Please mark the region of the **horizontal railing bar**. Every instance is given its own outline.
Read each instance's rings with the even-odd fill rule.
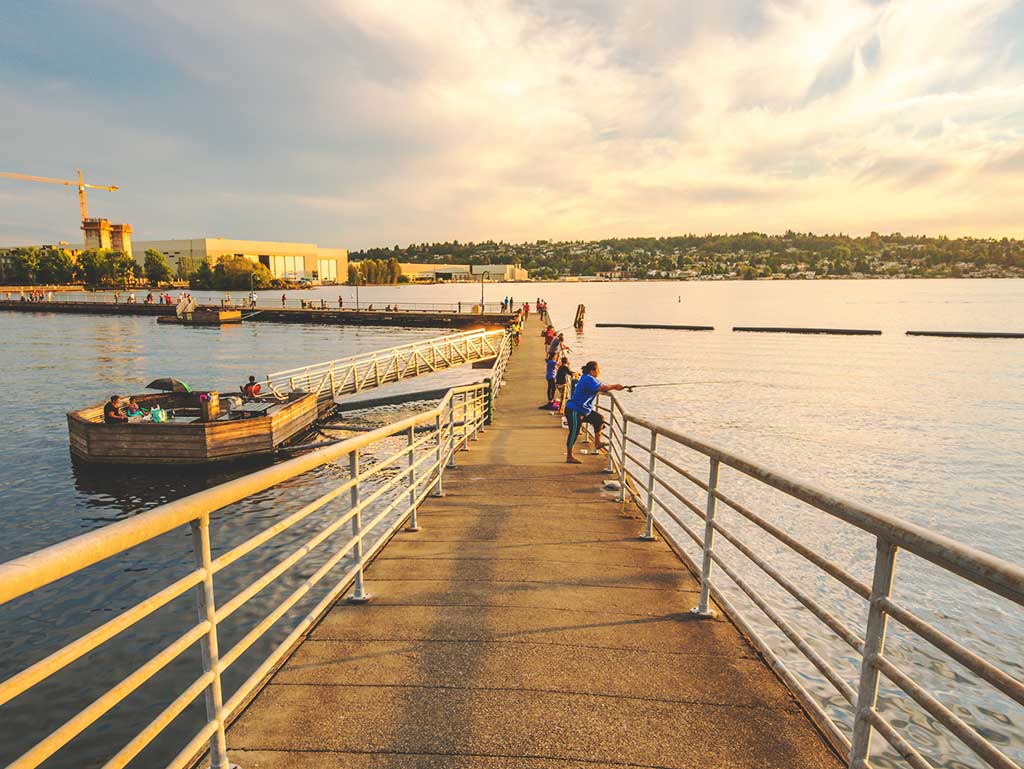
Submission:
[[[307,555],[358,513],[366,509],[385,493],[397,487],[400,481],[417,469],[424,461],[434,458],[429,454],[425,454],[412,465],[390,479],[387,483],[318,532],[306,542],[244,589],[234,596],[228,602],[217,608],[216,621],[220,623]],[[361,535],[352,540],[352,544],[361,539]],[[386,510],[393,509],[389,506]]]
[[[642,417],[627,415],[628,421],[693,449],[772,487],[942,567],[1019,604],[1024,604],[1024,567],[959,542],[907,521],[871,510],[863,506],[840,498],[808,484],[792,479],[711,445],[658,425]]]
[[[908,675],[882,655],[875,654],[868,661],[873,665],[898,687],[988,764],[997,769],[1021,769],[1018,765],[998,750],[984,737],[911,679]]]
[[[844,756],[849,754],[851,742],[824,709],[758,632],[734,606],[727,596],[712,582],[710,588],[711,597],[750,640],[765,658],[770,667],[784,682],[837,752]],[[692,574],[699,575],[701,569],[661,524],[656,524],[664,539],[672,545],[674,550],[682,559]],[[698,539],[686,526],[677,520],[693,539]],[[672,515],[671,511],[666,509],[666,513]],[[703,541],[697,543],[703,548]]]
[[[696,504],[692,502],[665,481],[656,475],[655,480],[664,490],[668,492],[679,501],[703,520],[705,517],[705,512],[699,508]]]
[[[433,421],[438,414],[445,411],[451,398],[462,393],[486,389],[485,385],[468,385],[454,388],[433,408],[371,431],[322,448],[160,506],[140,514],[0,564],[0,605],[66,576],[163,534],[198,518],[203,514],[215,511],[379,441],[406,431],[409,427]]]
[[[158,735],[192,702],[200,695],[213,680],[214,676],[213,671],[205,672],[176,698],[155,718],[115,755],[103,765],[102,769],[122,769]]]
[[[901,736],[896,731],[874,708],[869,708],[866,717],[872,725],[883,737],[908,763],[914,769],[934,769],[933,765],[926,760],[914,747]],[[864,762],[864,769],[870,769],[870,765]]]
[[[317,367],[325,367],[365,361],[392,357],[397,354],[416,351],[425,348],[442,348],[482,337],[499,336],[505,336],[504,330],[494,330],[490,331],[480,328],[457,333],[438,336],[412,342],[382,350],[377,350],[317,363],[307,366],[274,372],[268,375],[268,379],[283,378],[304,374],[308,371],[315,371]]]
[[[818,567],[864,599],[868,601],[870,594],[870,587],[848,572],[796,540],[784,531],[749,509],[720,492],[716,490],[715,497],[736,512],[762,529]]]
[[[666,514],[690,536],[697,546],[703,548],[703,538],[693,531],[687,523],[682,520],[660,499],[655,496],[654,502],[659,505]]]
[[[684,477],[696,485],[704,491],[708,491],[708,484],[692,474],[662,454],[655,451],[655,456],[660,463],[668,467]]]
[[[42,763],[107,712],[131,694],[135,689],[154,675],[209,631],[211,623],[202,621],[170,644],[62,725],[9,765],[6,769],[29,769]]]
[[[155,594],[141,601],[107,622],[11,677],[0,684],[0,705],[4,704],[98,647],[121,632],[186,592],[204,579],[206,571],[197,569]]]
[[[843,622],[805,593],[754,552],[733,533],[726,528],[717,519],[712,522],[712,527],[765,573],[803,605],[838,636],[856,651],[862,653],[864,648],[864,641]]]
[[[890,598],[883,598],[879,601],[882,609],[890,616],[1002,692],[1024,706],[1024,683],[996,667],[895,602]]]
[[[750,599],[786,636],[797,648],[825,677],[842,696],[853,706],[856,702],[856,692],[820,654],[775,611],[760,596],[757,591],[753,588],[732,569],[718,553],[712,552],[711,557],[730,578]]]
[[[631,437],[627,434],[625,437],[626,443],[631,443],[645,451],[649,451],[649,447],[647,443],[637,440]]]
[[[172,759],[165,769],[183,769],[192,766],[199,755],[204,752],[211,737],[218,730],[218,722],[210,721],[204,726],[182,750]]]

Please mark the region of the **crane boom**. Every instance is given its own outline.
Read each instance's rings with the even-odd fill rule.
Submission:
[[[88,218],[85,188],[105,190],[113,192],[120,189],[116,186],[95,185],[84,183],[81,170],[78,169],[78,181],[58,179],[8,172],[0,172],[0,177],[11,178],[37,182],[59,184],[68,187],[78,187],[81,217],[83,222]]]

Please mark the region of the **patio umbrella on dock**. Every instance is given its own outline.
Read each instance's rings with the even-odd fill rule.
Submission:
[[[179,379],[168,377],[155,379],[146,386],[147,389],[159,390],[167,392],[191,393],[192,389],[188,384]]]

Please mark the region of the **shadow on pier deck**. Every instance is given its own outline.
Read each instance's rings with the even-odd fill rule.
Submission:
[[[552,769],[616,767],[839,767],[840,763],[791,696],[727,619],[698,620],[687,613],[696,605],[698,585],[664,543],[639,541],[641,521],[621,516],[619,503],[601,492],[604,462],[591,455],[578,467],[564,465],[564,434],[557,418],[536,408],[543,398],[540,345],[531,328],[521,351],[512,357],[494,426],[457,457],[459,466],[445,474],[446,497],[428,500],[420,509],[421,532],[400,532],[366,572],[371,604],[336,604],[228,731],[229,755],[245,769],[536,767]]]

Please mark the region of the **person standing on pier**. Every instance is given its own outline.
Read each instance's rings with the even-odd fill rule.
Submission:
[[[566,464],[582,464],[581,460],[574,456],[573,448],[584,423],[591,425],[595,432],[595,451],[604,447],[601,438],[604,421],[603,417],[594,409],[594,400],[599,392],[620,391],[626,388],[621,384],[604,384],[599,380],[600,368],[597,361],[589,361],[584,365],[581,376],[574,389],[573,395],[566,404],[565,413],[569,428],[567,443]]]

